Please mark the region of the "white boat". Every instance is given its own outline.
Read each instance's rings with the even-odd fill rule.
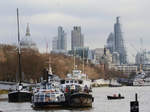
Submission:
[[[92,90],[92,84],[90,79],[88,79],[87,75],[82,73],[82,72],[83,71],[79,70],[76,69],[72,71],[72,74],[67,74],[67,78],[65,80],[61,80],[61,88],[64,92],[67,86],[69,86],[73,88],[73,86],[80,86],[82,91],[87,88],[90,93]]]
[[[32,103],[32,107],[35,108],[44,108],[49,107],[62,106],[65,102],[65,98],[64,94],[60,89],[60,78],[57,76],[53,74],[52,73],[50,65],[49,68],[47,72],[46,71],[47,75],[47,78],[48,76],[47,80],[42,81],[39,88],[36,88],[34,94],[33,93]]]
[[[44,85],[44,82],[41,86],[39,90],[37,88],[37,92],[34,93],[32,100],[32,106],[35,108],[43,108],[50,107],[61,106],[65,101],[65,97],[63,92],[60,92],[62,91],[51,83],[46,83],[46,81]]]
[[[66,79],[65,80],[61,80],[61,89],[65,94],[66,99],[66,103],[65,104],[71,107],[92,107],[92,103],[94,100],[93,96],[91,96],[93,95],[88,93],[91,91],[91,81],[87,78],[86,74],[82,74],[81,71],[81,70],[74,69],[76,70],[73,70],[72,74],[68,74]]]

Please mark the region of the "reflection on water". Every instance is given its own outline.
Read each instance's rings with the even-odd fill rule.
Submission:
[[[128,87],[112,88],[105,87],[101,88],[94,88],[93,91],[94,100],[93,107],[91,108],[59,108],[43,109],[39,109],[33,110],[31,106],[31,103],[8,103],[7,99],[6,101],[6,96],[8,95],[0,95],[0,98],[5,98],[5,100],[1,100],[0,103],[0,110],[4,112],[130,112],[130,101],[136,100],[135,99],[135,93],[138,93],[138,97],[140,108],[140,112],[150,112],[150,107],[149,109],[150,104],[150,100],[149,102],[150,97],[149,92],[150,94],[150,87]],[[125,96],[125,99],[119,100],[107,100],[107,95],[119,94],[117,93],[121,93],[121,95]]]

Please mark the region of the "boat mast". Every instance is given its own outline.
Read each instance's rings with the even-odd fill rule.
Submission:
[[[20,41],[20,37],[19,24],[19,11],[17,7],[17,20],[18,34],[18,62],[19,76],[19,84],[21,84],[22,80],[21,67],[21,52]]]
[[[83,74],[84,72],[84,46],[83,48]]]
[[[76,50],[75,48],[73,49],[74,53],[74,71],[76,69],[75,60],[76,56],[75,58]]]
[[[48,73],[52,75],[53,73],[52,72],[51,59],[51,51],[49,47],[49,51],[48,58],[49,56],[49,60],[48,64],[49,62],[48,69]]]

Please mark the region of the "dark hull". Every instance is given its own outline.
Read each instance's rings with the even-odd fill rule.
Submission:
[[[124,99],[124,97],[123,96],[119,97],[115,96],[117,97],[113,96],[107,96],[108,100],[112,100],[119,99]]]
[[[67,98],[68,100],[67,101],[67,105],[71,107],[80,107],[78,108],[83,107],[92,107],[92,103],[94,100],[94,99],[91,94],[83,93],[73,93],[75,94],[71,94],[69,98]]]
[[[115,85],[109,84],[109,87],[122,87],[122,85]]]
[[[11,102],[31,102],[32,94],[33,93],[19,91],[14,91],[16,92],[12,92],[8,94],[8,101]]]

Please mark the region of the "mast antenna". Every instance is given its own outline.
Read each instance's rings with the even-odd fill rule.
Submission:
[[[18,34],[18,62],[19,76],[19,84],[21,84],[22,80],[22,74],[21,71],[22,73],[21,68],[21,52],[20,41],[20,37],[19,24],[19,9],[17,7],[17,20]]]
[[[84,72],[84,46],[83,48],[83,74]]]

